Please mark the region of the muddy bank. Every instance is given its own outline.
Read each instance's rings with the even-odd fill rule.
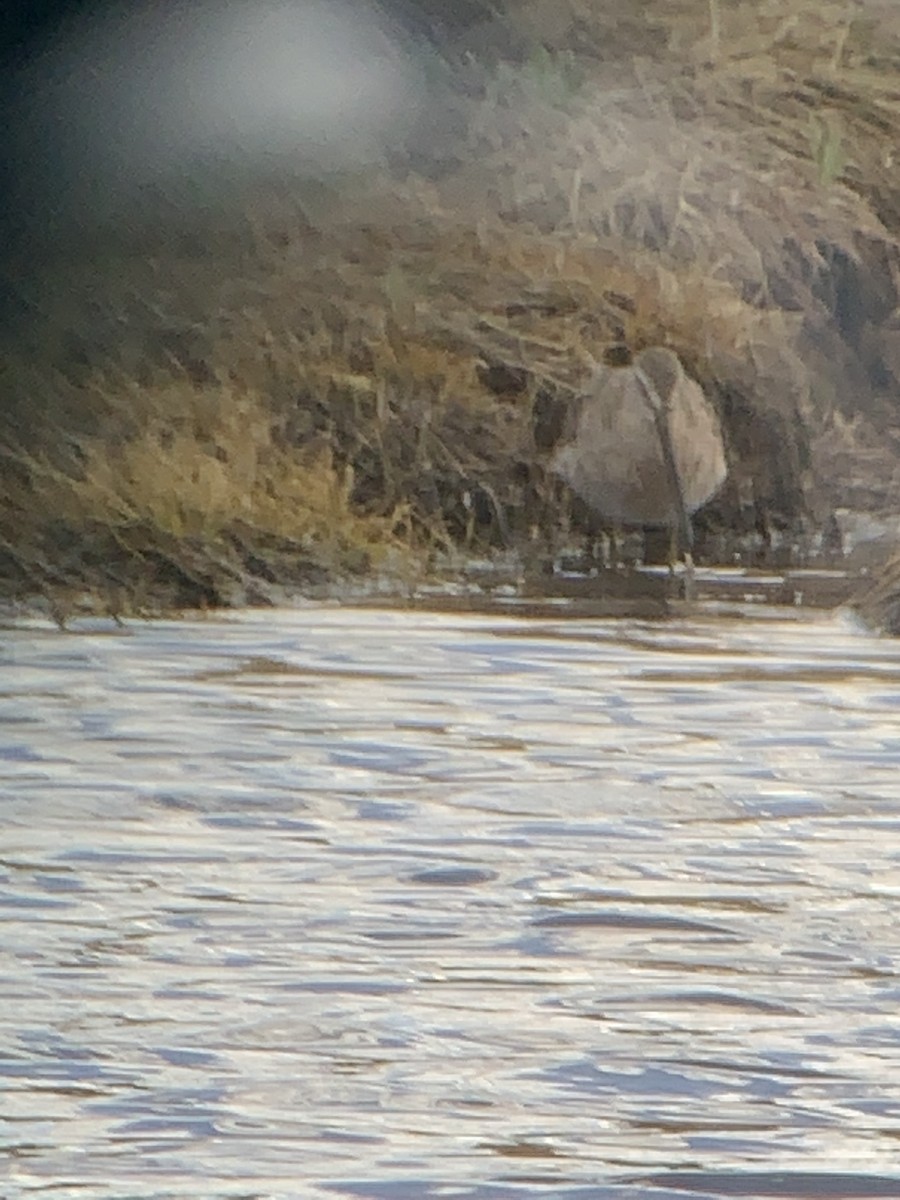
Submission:
[[[728,480],[695,519],[700,565],[839,566],[866,513],[885,520],[893,510],[898,447],[900,192],[890,158],[900,133],[900,13],[875,0],[834,22],[805,0],[769,16],[697,0],[647,4],[640,23],[596,14],[590,5],[521,0],[488,21],[478,3],[452,24],[423,9],[385,6],[381,32],[422,81],[415,113],[364,162],[327,171],[292,162],[190,163],[173,189],[149,189],[101,221],[73,208],[52,236],[27,226],[6,257],[2,507],[0,511],[0,586],[7,597],[43,594],[61,609],[86,593],[114,612],[234,604],[366,578],[393,579],[401,591],[455,557],[514,555],[530,571],[603,529],[603,522],[572,498],[547,469],[570,407],[610,351],[669,346],[715,406],[725,434]]]

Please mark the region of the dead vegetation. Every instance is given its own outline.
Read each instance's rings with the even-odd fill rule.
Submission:
[[[900,174],[900,9],[890,0],[760,0],[650,0],[629,14],[585,0],[509,0],[488,24],[435,31],[420,14],[415,36],[430,33],[431,94],[416,127],[379,167],[335,180],[281,177],[224,196],[213,217],[175,207],[29,263],[24,312],[4,354],[5,429],[0,574],[8,594],[90,592],[114,609],[264,600],[276,590],[359,572],[425,570],[430,553],[529,550],[549,542],[567,518],[565,499],[544,469],[566,404],[610,348],[669,345],[716,402],[725,428],[731,467],[726,489],[701,515],[700,554],[730,557],[776,539],[810,543],[838,505],[886,511],[896,505],[900,380]]]

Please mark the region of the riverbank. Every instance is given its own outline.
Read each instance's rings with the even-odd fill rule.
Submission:
[[[447,558],[514,555],[527,566],[594,532],[596,523],[546,471],[568,405],[610,348],[670,345],[717,407],[726,437],[730,472],[722,492],[697,515],[698,563],[801,567],[844,552],[840,513],[886,516],[896,508],[900,191],[891,155],[900,135],[900,13],[877,0],[831,16],[807,0],[753,13],[701,0],[648,4],[639,26],[569,3],[508,3],[489,24],[477,4],[455,30],[408,23],[400,5],[385,11],[385,33],[424,80],[416,116],[366,164],[329,172],[254,163],[192,168],[191,187],[144,194],[95,222],[76,212],[53,238],[31,229],[6,262],[0,592],[13,600],[39,595],[60,613],[87,594],[100,610],[121,613],[265,602],[269,596],[385,578],[400,590],[431,576]]]

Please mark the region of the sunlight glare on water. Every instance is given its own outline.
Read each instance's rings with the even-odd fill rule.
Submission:
[[[3,629],[0,665],[0,951],[0,1150],[12,1195],[126,1197],[593,1198],[672,1200],[689,1196],[900,1197],[900,1042],[897,916],[900,896],[900,644],[863,636],[835,617],[687,618],[664,623],[312,607],[115,628],[87,623],[65,634],[31,621]]]

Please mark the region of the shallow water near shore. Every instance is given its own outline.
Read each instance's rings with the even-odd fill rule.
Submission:
[[[758,606],[735,620],[702,611],[663,622],[573,617],[563,605],[476,614],[321,606],[142,624],[79,623],[65,633],[33,620],[0,629],[0,1159],[6,1158],[4,1195],[111,1197],[521,1198],[860,1197],[900,1196],[900,769],[900,643],[868,637],[839,616]]]

